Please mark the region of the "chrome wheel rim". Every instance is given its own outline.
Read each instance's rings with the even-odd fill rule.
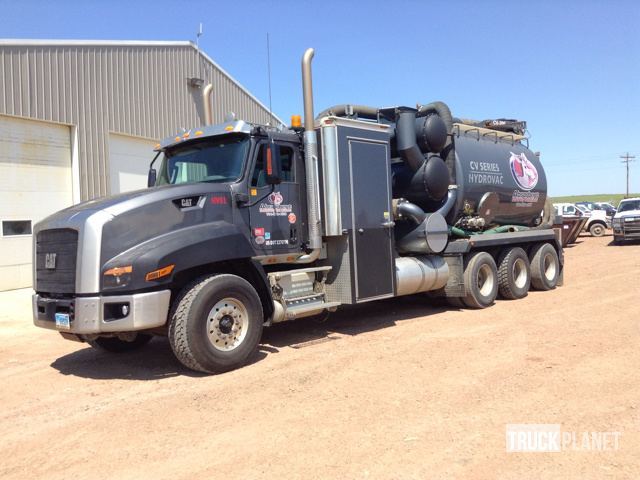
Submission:
[[[241,301],[231,297],[227,297],[217,302],[210,311],[207,317],[207,332],[210,343],[216,349],[222,351],[231,351],[238,347],[244,340],[246,336],[248,328],[248,313],[246,308]]]
[[[525,288],[527,280],[527,272],[526,265],[525,261],[521,258],[517,258],[514,263],[512,267],[512,273],[513,279],[515,286],[519,289]]]
[[[490,266],[485,264],[479,268],[477,278],[477,283],[478,289],[481,295],[485,297],[489,296],[493,289],[495,283],[493,274],[492,270]]]
[[[596,235],[597,236],[602,234],[604,230],[604,228],[600,225],[596,225],[598,226],[594,226],[592,230],[593,230],[594,235]]]
[[[557,270],[555,261],[554,257],[551,253],[547,253],[544,257],[544,275],[548,281],[552,281],[555,279]]]

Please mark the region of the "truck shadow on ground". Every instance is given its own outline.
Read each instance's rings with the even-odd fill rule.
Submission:
[[[441,313],[453,307],[445,307],[441,301],[430,298],[426,295],[416,295],[350,306],[345,306],[333,313],[281,323],[265,329],[258,352],[253,356],[245,367],[263,360],[270,355],[279,353],[282,348],[302,348],[327,341],[335,340],[345,335],[351,336],[395,326],[400,321]],[[51,363],[51,367],[63,374],[92,379],[158,380],[178,376],[200,377],[206,375],[187,369],[176,360],[166,338],[157,337],[143,348],[137,351],[116,354],[103,352],[88,346],[63,356]]]
[[[621,247],[635,245],[640,245],[640,239],[635,239],[633,240],[627,240],[616,242],[615,243],[612,239],[607,245],[607,246],[612,247]]]

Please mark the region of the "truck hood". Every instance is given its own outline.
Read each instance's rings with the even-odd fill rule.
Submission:
[[[209,193],[230,193],[230,184],[194,183],[181,185],[166,185],[123,193],[105,197],[101,197],[74,205],[53,214],[40,222],[42,224],[57,224],[63,221],[70,221],[81,218],[86,218],[93,213],[100,211],[105,215],[114,217],[148,204],[154,203],[164,200],[175,199]],[[50,225],[45,228],[52,228]]]
[[[86,294],[99,292],[102,266],[111,258],[154,238],[181,230],[190,231],[191,227],[198,225],[215,227],[226,223],[231,225],[233,212],[231,184],[196,183],[180,185],[169,185],[134,191],[84,202],[53,214],[34,226],[34,253],[37,246],[37,240],[41,231],[51,229],[72,229],[78,232],[78,259],[76,285],[76,293]]]
[[[640,210],[636,209],[637,210],[629,210],[622,212],[617,212],[614,216],[613,218],[616,219],[620,218],[637,216],[640,217]]]

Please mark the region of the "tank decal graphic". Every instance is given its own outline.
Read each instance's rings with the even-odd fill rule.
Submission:
[[[510,151],[510,162],[511,172],[516,183],[523,189],[528,191],[534,189],[538,182],[538,173],[534,164],[528,159],[524,153],[517,154]]]
[[[498,163],[492,162],[469,161],[469,168],[468,179],[469,183],[495,185],[504,185],[504,178]]]

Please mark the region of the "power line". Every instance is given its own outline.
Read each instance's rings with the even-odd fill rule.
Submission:
[[[629,197],[629,163],[635,159],[635,156],[630,156],[628,151],[625,155],[620,155],[620,158],[623,158],[622,163],[626,163],[626,197]]]

